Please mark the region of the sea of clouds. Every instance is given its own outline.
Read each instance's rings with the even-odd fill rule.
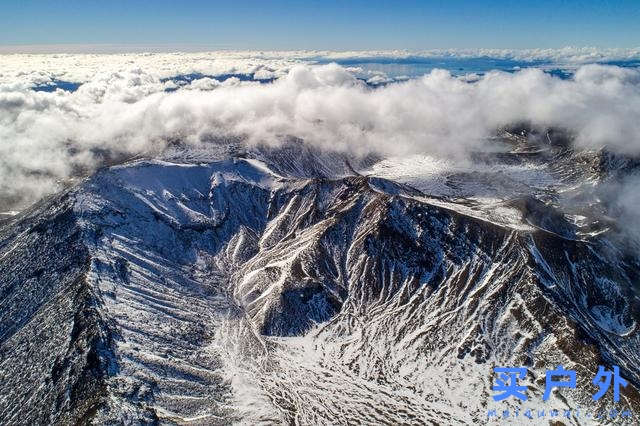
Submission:
[[[433,55],[489,55],[535,61],[553,61],[574,67],[571,79],[561,79],[534,67],[512,72],[494,71],[481,75],[457,76],[438,68],[421,77],[374,87],[365,83],[361,69],[334,64],[316,65],[320,57],[324,62],[348,58],[406,58],[409,54],[401,52],[237,52],[203,53],[0,55],[0,199],[29,202],[58,189],[60,183],[80,169],[89,170],[99,166],[105,152],[136,155],[160,150],[171,140],[194,145],[229,137],[240,138],[251,144],[277,144],[292,136],[318,146],[361,154],[373,151],[387,156],[426,153],[433,155],[463,155],[493,135],[498,127],[522,121],[541,127],[560,127],[571,131],[579,148],[596,149],[606,146],[612,150],[634,154],[640,152],[640,72],[637,68],[591,64],[595,61],[638,60],[640,49],[568,49],[560,50],[496,51],[447,51],[412,53],[411,58]],[[80,83],[76,91],[56,90],[48,92],[33,89],[60,81]],[[172,77],[190,74],[200,76],[178,85]],[[236,78],[216,79],[218,75],[252,75],[251,82]],[[392,81],[375,73],[369,77]]]

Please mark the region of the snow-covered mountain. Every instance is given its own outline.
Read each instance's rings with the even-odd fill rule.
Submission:
[[[486,422],[488,410],[539,408],[598,410],[613,407],[610,396],[594,403],[592,379],[599,365],[617,365],[630,385],[621,390],[619,409],[640,407],[640,270],[636,241],[612,215],[605,188],[637,170],[636,161],[600,151],[571,151],[557,133],[530,134],[510,128],[495,139],[496,151],[477,153],[463,161],[441,160],[426,156],[364,158],[320,151],[296,141],[278,148],[219,145],[185,148],[178,145],[158,156],[108,167],[17,215],[0,218],[0,419],[2,424],[469,424]],[[493,366],[527,366],[528,401],[492,401]],[[546,369],[561,365],[578,373],[578,388],[556,390],[549,401],[542,402]],[[587,419],[573,417],[564,424],[590,424]],[[513,423],[533,424],[522,416]]]

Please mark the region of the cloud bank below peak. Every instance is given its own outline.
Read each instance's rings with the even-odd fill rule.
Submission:
[[[207,75],[268,73],[276,77],[284,75],[294,66],[302,64],[308,65],[335,62],[344,65],[372,62],[403,64],[430,64],[434,67],[443,67],[441,60],[485,60],[490,65],[498,68],[501,64],[490,61],[503,61],[520,62],[523,67],[534,66],[557,66],[573,68],[581,65],[597,63],[640,66],[640,48],[616,48],[570,47],[555,49],[437,49],[418,51],[394,50],[366,51],[244,51],[180,52],[176,51],[162,52],[155,51],[132,53],[119,53],[115,50],[109,54],[83,53],[63,53],[39,54],[14,52],[14,48],[0,46],[0,59],[3,65],[0,71],[0,84],[14,84],[35,85],[57,80],[81,83],[89,81],[97,74],[103,72],[112,73],[138,67],[159,78],[196,73]]]
[[[30,59],[44,70],[42,75],[50,76],[62,69],[69,75],[76,73],[86,81],[73,92],[61,90],[50,92],[35,91],[19,77],[31,78],[41,71],[24,72],[17,77],[5,72],[0,81],[0,197],[34,199],[55,190],[59,182],[73,175],[78,168],[91,170],[100,163],[96,153],[139,154],[160,150],[170,141],[179,140],[188,144],[201,144],[213,139],[240,137],[248,143],[277,144],[290,135],[317,146],[357,153],[376,152],[387,155],[426,153],[433,155],[457,155],[476,148],[499,127],[518,121],[526,121],[535,125],[561,127],[572,131],[579,146],[585,148],[609,147],[622,152],[640,153],[640,70],[615,66],[587,65],[578,67],[571,79],[560,79],[535,68],[525,69],[514,73],[495,71],[467,80],[437,69],[419,78],[372,88],[356,77],[352,69],[335,64],[309,65],[297,57],[265,59],[243,53],[246,57],[212,59],[206,55],[194,56],[190,54],[90,56],[75,69],[72,64],[81,59],[73,55],[52,58],[36,55]],[[278,79],[268,84],[231,78],[223,82],[210,77],[198,78],[170,93],[163,76],[191,71],[212,74],[213,67],[225,71],[261,73]]]

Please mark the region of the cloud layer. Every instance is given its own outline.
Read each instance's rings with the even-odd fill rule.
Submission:
[[[564,127],[572,131],[580,148],[599,148],[605,145],[615,150],[636,153],[640,151],[640,70],[600,65],[581,65],[570,80],[562,80],[533,68],[514,73],[490,72],[483,76],[454,77],[444,70],[435,70],[423,77],[372,89],[354,76],[353,70],[334,65],[310,66],[298,57],[260,59],[256,56],[211,58],[199,56],[184,61],[184,54],[164,54],[160,60],[153,55],[34,56],[39,66],[25,67],[24,55],[10,57],[15,64],[5,67],[0,78],[0,197],[34,199],[55,189],[58,182],[70,176],[80,167],[90,169],[98,164],[96,152],[135,154],[160,149],[171,139],[198,145],[214,138],[242,136],[249,143],[279,144],[285,137],[294,136],[324,147],[362,153],[372,151],[387,154],[429,153],[436,155],[455,155],[476,147],[498,127],[518,121],[529,121],[535,125]],[[257,73],[264,78],[278,78],[274,83],[243,82],[233,78],[222,82],[210,77],[198,79],[171,93],[173,83],[163,78],[193,72],[212,75],[224,73]],[[30,88],[36,80],[46,82],[54,79],[86,82],[76,91],[35,92]]]
[[[341,52],[323,51],[241,51],[146,53],[114,53],[108,54],[86,53],[68,53],[46,54],[11,53],[10,47],[0,48],[0,84],[27,85],[43,84],[55,80],[78,82],[88,82],[97,72],[112,73],[138,67],[158,78],[194,73],[211,75],[260,72],[275,76],[285,75],[292,66],[303,64],[311,65],[318,62],[409,61],[415,62],[430,61],[441,58],[452,59],[470,59],[487,58],[497,60],[510,60],[533,64],[541,64],[570,67],[593,63],[620,62],[640,62],[640,48],[618,48],[568,47],[556,49],[441,49],[418,51],[345,51]]]

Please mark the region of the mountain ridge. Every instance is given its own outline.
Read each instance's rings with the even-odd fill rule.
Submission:
[[[99,171],[76,186],[25,211],[0,226],[0,290],[6,299],[1,305],[0,358],[4,398],[0,400],[0,418],[6,421],[115,423],[132,422],[172,424],[285,423],[471,423],[485,420],[489,407],[520,407],[515,401],[493,406],[489,395],[493,365],[529,365],[528,385],[534,401],[540,398],[545,385],[538,369],[560,365],[579,371],[578,390],[553,394],[557,407],[593,406],[587,390],[598,365],[618,364],[631,386],[622,391],[624,405],[632,408],[640,404],[637,263],[609,242],[607,234],[567,239],[568,219],[535,197],[521,204],[496,205],[480,199],[471,202],[451,193],[430,192],[434,179],[392,180],[375,172],[382,159],[354,159],[297,148],[250,150],[222,147],[220,151],[173,151],[156,160],[138,160]],[[51,334],[29,343],[36,323]],[[497,210],[505,215],[499,220],[491,214]]]

